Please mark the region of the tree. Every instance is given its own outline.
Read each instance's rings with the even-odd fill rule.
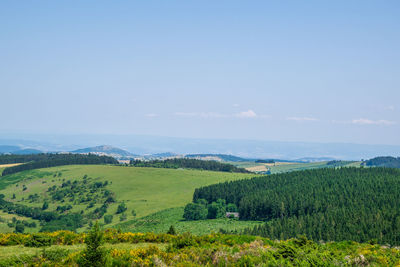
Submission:
[[[171,225],[167,233],[168,234],[172,235],[176,235],[176,231],[173,225]]]
[[[15,227],[15,232],[18,233],[22,233],[24,232],[24,228],[25,228],[24,224],[20,223],[17,223]]]
[[[49,205],[47,201],[45,201],[42,206],[42,210],[46,210],[47,209]]]
[[[237,212],[238,210],[237,206],[235,204],[231,203],[229,203],[226,207],[226,211],[229,212]]]
[[[136,213],[135,210],[132,210],[131,212],[132,216],[136,217]]]
[[[120,221],[123,221],[127,219],[127,217],[126,213],[122,213],[120,217]]]
[[[207,218],[210,219],[222,218],[225,216],[226,210],[225,206],[226,204],[225,200],[221,199],[216,200],[218,201],[211,203],[213,204],[208,205],[208,213]]]
[[[80,266],[91,267],[100,267],[105,265],[105,257],[106,253],[103,247],[101,247],[103,243],[103,233],[100,229],[98,222],[96,222],[89,233],[85,239],[86,248],[84,249],[78,262]]]
[[[117,212],[115,213],[119,214],[125,212],[127,209],[126,205],[123,201],[122,203],[118,205]]]
[[[207,218],[207,214],[208,212],[206,206],[198,203],[190,203],[188,204],[187,204],[184,210],[184,214],[183,217],[187,220],[200,220],[205,219]]]
[[[113,216],[111,215],[105,215],[104,218],[104,223],[107,224],[111,223],[113,219]]]

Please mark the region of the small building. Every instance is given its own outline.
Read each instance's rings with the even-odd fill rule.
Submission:
[[[239,212],[226,212],[226,217],[229,218],[239,218]]]

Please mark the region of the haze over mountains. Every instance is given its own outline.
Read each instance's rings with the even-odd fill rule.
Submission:
[[[400,146],[392,145],[353,144],[339,143],[284,142],[275,141],[249,140],[205,139],[128,135],[28,135],[6,135],[2,134],[0,138],[0,153],[7,153],[27,149],[36,149],[31,152],[53,152],[96,153],[114,154],[123,157],[134,157],[140,155],[152,155],[156,157],[167,157],[185,154],[224,154],[247,158],[265,158],[295,160],[301,159],[306,161],[338,159],[347,160],[357,160],[382,156],[400,156]]]

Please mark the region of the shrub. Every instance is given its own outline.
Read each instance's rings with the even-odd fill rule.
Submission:
[[[117,212],[115,213],[119,214],[125,212],[127,209],[126,205],[123,201],[122,203],[118,205]]]
[[[113,216],[111,215],[105,215],[104,218],[104,223],[107,224],[111,223],[113,219]]]
[[[168,234],[172,235],[176,235],[176,231],[173,225],[171,225],[167,233]]]
[[[23,233],[25,228],[24,224],[20,223],[17,223],[15,227],[15,232],[18,233]]]
[[[28,247],[38,247],[51,246],[52,244],[52,239],[50,236],[43,234],[31,234],[28,239],[25,243],[24,245]]]

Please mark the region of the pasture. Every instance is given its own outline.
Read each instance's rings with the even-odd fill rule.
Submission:
[[[6,200],[32,207],[42,207],[45,200],[49,203],[48,211],[54,211],[58,206],[72,205],[71,212],[90,212],[102,205],[102,203],[97,203],[91,207],[84,203],[73,202],[68,199],[56,200],[51,199],[48,191],[50,187],[56,186],[60,187],[65,181],[82,181],[85,175],[95,182],[108,182],[107,189],[115,193],[116,202],[110,204],[105,215],[114,215],[113,221],[107,227],[120,223],[120,215],[116,214],[118,205],[124,201],[127,208],[125,221],[143,217],[169,208],[182,207],[191,202],[195,188],[216,183],[253,177],[256,174],[247,174],[180,169],[147,168],[105,165],[71,165],[26,171],[6,176],[0,179],[0,194],[4,194]],[[31,199],[37,194],[36,200]],[[134,209],[136,216],[131,213]]]

